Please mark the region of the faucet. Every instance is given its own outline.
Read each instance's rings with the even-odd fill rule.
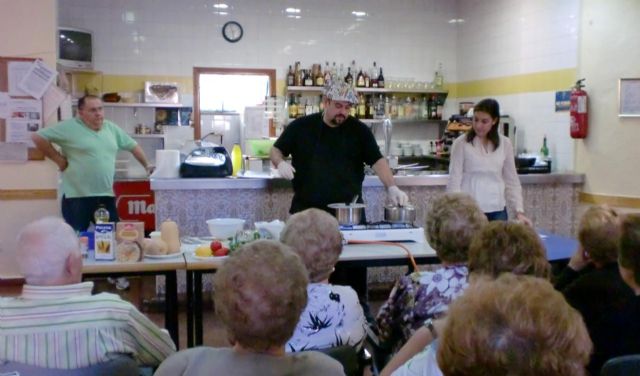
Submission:
[[[205,139],[210,136],[215,136],[220,138],[220,142],[219,145],[222,145],[223,139],[223,134],[217,133],[215,131],[211,131],[213,132],[210,132],[201,137],[196,143],[199,146],[197,147],[201,147],[204,145],[202,145]]]

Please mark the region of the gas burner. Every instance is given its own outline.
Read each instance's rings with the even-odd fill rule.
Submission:
[[[340,230],[348,231],[355,230],[375,230],[413,229],[417,227],[410,223],[393,223],[382,221],[379,222],[374,222],[365,224],[351,225],[352,226],[342,225],[340,226]]]

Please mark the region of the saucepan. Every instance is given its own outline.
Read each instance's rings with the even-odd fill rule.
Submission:
[[[366,205],[362,203],[334,203],[328,205],[329,208],[334,209],[336,213],[336,217],[340,225],[347,226],[351,226],[356,225],[361,223],[362,216]]]
[[[384,218],[386,222],[395,223],[404,223],[411,224],[415,221],[416,215],[416,208],[412,205],[406,205],[402,206],[394,205],[386,205],[384,209]]]

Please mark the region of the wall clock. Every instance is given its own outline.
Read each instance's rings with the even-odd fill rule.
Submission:
[[[222,28],[222,34],[225,40],[229,42],[234,43],[240,41],[243,36],[243,28],[238,22],[234,21],[229,21],[224,24]]]

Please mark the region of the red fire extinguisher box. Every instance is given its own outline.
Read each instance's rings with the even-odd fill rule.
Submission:
[[[140,221],[144,222],[145,234],[155,230],[155,205],[154,194],[150,187],[150,182],[147,180],[139,180],[137,181],[115,181],[114,188],[116,199],[116,204],[120,220]]]

